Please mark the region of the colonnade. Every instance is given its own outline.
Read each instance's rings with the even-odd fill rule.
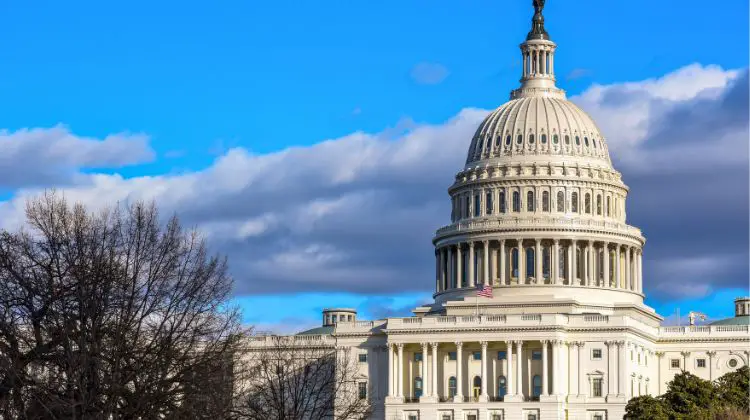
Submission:
[[[550,76],[554,75],[554,57],[553,48],[544,46],[539,48],[526,48],[523,52],[522,56],[523,60],[523,77],[526,78],[532,75],[546,75]]]
[[[589,286],[613,288],[642,292],[642,253],[639,247],[612,242],[587,240],[567,239],[518,238],[514,239],[486,240],[449,244],[436,249],[436,292],[465,287],[474,287],[478,284],[487,284],[499,286],[517,284],[551,284]]]
[[[593,389],[588,377],[592,372],[588,371],[587,343],[582,341],[566,341],[553,339],[537,341],[509,340],[499,341],[505,345],[506,356],[502,372],[505,379],[505,394],[498,395],[498,386],[489,391],[488,384],[493,376],[488,360],[488,348],[492,343],[485,341],[478,342],[481,349],[481,366],[480,370],[481,388],[478,399],[463,393],[465,384],[471,384],[472,377],[464,369],[464,357],[472,357],[463,350],[468,343],[462,342],[428,342],[419,343],[421,355],[421,368],[417,373],[424,384],[419,401],[452,401],[456,402],[485,401],[527,401],[562,395],[595,397],[618,396],[622,397],[630,395],[629,385],[630,369],[627,357],[628,349],[625,341],[608,341],[591,344],[595,346],[604,345],[601,358],[606,362],[606,370],[603,374],[600,395],[593,395]],[[390,343],[388,347],[388,397],[416,402],[417,398],[404,389],[406,368],[405,343]],[[446,364],[455,364],[455,391],[445,386],[446,377],[444,365],[441,376],[437,366],[441,361]],[[541,369],[534,369],[527,362],[532,352],[541,350]],[[455,349],[455,360],[451,360],[446,356]],[[541,389],[536,390],[535,377],[540,380]],[[439,380],[443,382],[443,393],[440,392]],[[524,384],[529,385],[525,391]]]

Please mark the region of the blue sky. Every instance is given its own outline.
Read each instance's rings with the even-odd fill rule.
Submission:
[[[302,156],[315,169],[341,164],[335,159],[310,162],[333,149],[378,162],[366,152],[370,141],[398,144],[424,134],[436,148],[444,129],[469,130],[481,118],[466,110],[489,110],[503,103],[519,79],[519,45],[528,30],[532,11],[529,1],[246,2],[136,1],[121,3],[82,1],[7,2],[2,6],[0,86],[0,125],[13,142],[29,141],[29,149],[86,140],[85,153],[71,154],[55,148],[48,166],[39,156],[17,169],[2,159],[14,181],[0,182],[2,203],[11,214],[20,198],[46,187],[69,188],[74,198],[152,198],[208,233],[220,252],[228,252],[248,322],[271,325],[286,318],[285,329],[317,322],[319,308],[338,305],[354,306],[371,316],[408,312],[409,306],[428,299],[431,274],[430,232],[448,220],[446,189],[461,160],[442,159],[427,168],[443,168],[430,188],[413,187],[421,192],[397,200],[383,165],[375,165],[373,176],[333,188],[320,172],[304,172],[288,190],[304,193],[310,209],[302,215],[272,208],[286,187],[283,163],[288,156]],[[717,72],[738,71],[742,80],[748,65],[748,2],[660,2],[636,0],[619,2],[549,0],[545,9],[546,27],[559,46],[556,61],[558,84],[596,117],[617,121],[591,100],[598,85],[624,90],[625,83],[667,79],[702,87],[695,92],[726,88],[731,100],[729,84]],[[685,221],[691,228],[670,227],[674,220],[657,218],[653,196],[674,186],[667,172],[650,194],[633,188],[630,221],[644,228],[654,271],[645,270],[660,279],[650,288],[646,277],[649,302],[666,316],[676,308],[701,309],[715,317],[731,315],[730,299],[747,291],[747,224],[747,201],[722,195],[731,222],[744,214],[744,224],[701,228],[699,216]],[[740,245],[732,260],[702,259],[669,241],[683,231],[695,233],[679,243],[710,235],[708,228]],[[320,214],[382,201],[410,204],[377,224],[402,231],[395,239],[381,238],[381,229],[341,212],[332,225]],[[205,201],[156,184],[163,179],[183,185],[199,174],[264,176],[242,185],[226,184]],[[702,277],[712,287],[674,294],[664,284],[679,280],[683,272],[673,267],[674,261],[689,261],[679,267],[699,267],[724,278]],[[654,185],[651,173],[631,169],[625,161],[620,168],[631,187]],[[706,109],[706,93],[685,98],[668,95],[668,101],[681,102],[667,109],[676,115],[695,103]],[[731,163],[741,176],[711,181],[748,191],[745,160]],[[281,275],[260,259],[293,266],[311,261],[320,271],[300,269]],[[262,254],[247,238],[268,239],[272,234],[277,247],[275,254]],[[356,248],[357,256],[345,252],[352,244],[370,240],[375,248]],[[371,286],[388,282],[411,285],[401,289]],[[232,242],[225,237],[238,229],[248,233]],[[38,129],[42,139],[29,140],[26,130]],[[746,131],[747,115],[739,116],[740,136]],[[280,301],[294,302],[294,310],[281,309]],[[256,175],[278,161],[281,167]],[[396,249],[401,242],[413,249],[408,252]],[[691,65],[698,66],[696,71],[677,72]],[[420,218],[419,211],[430,212],[430,219]],[[241,244],[249,252],[232,252]],[[718,121],[706,118],[704,128]],[[231,196],[243,190],[242,200]]]

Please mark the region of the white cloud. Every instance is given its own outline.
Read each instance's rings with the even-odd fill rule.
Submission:
[[[177,211],[186,223],[204,229],[215,249],[228,255],[239,293],[319,291],[330,290],[385,293],[432,289],[434,260],[430,239],[436,229],[449,221],[450,207],[446,190],[463,164],[470,138],[487,111],[467,108],[441,125],[421,125],[405,120],[378,135],[358,132],[305,147],[293,147],[273,154],[255,154],[237,146],[226,151],[204,170],[190,173],[125,179],[118,175],[94,175],[62,189],[68,199],[96,206],[121,201],[156,199],[165,215]],[[701,247],[734,245],[747,250],[747,228],[737,228],[737,214],[742,214],[746,224],[747,207],[733,191],[748,179],[737,181],[735,171],[717,182],[734,184],[717,188],[705,177],[719,163],[733,162],[734,167],[746,167],[747,155],[721,149],[734,146],[746,132],[747,114],[725,112],[736,107],[731,96],[743,72],[721,70],[716,67],[692,66],[655,80],[606,86],[594,86],[574,99],[600,123],[627,183],[633,188],[628,212],[651,239],[646,249],[646,283],[655,293],[688,295],[705,292],[700,278],[689,277],[679,293],[668,286],[681,279],[679,267],[686,261],[696,267],[694,243],[702,242]],[[0,223],[5,226],[20,223],[24,198],[39,189],[18,190],[13,199],[0,205]],[[736,273],[744,267],[734,260],[717,287],[745,282],[746,273]],[[685,193],[697,188],[705,199],[723,200],[721,205],[700,202],[698,206]],[[685,126],[677,139],[665,138],[663,127]],[[714,123],[719,118],[727,128],[718,135]],[[716,219],[703,223],[707,209]]]

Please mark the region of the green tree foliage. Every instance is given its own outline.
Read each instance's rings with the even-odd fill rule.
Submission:
[[[730,420],[747,419],[750,413],[748,393],[750,392],[750,369],[746,366],[732,372],[728,373],[713,382],[702,379],[686,371],[676,375],[668,385],[666,393],[657,397],[643,396],[633,398],[627,403],[625,419],[634,420]]]

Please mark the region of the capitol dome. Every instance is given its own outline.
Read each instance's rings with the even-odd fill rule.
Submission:
[[[568,100],[564,90],[557,87],[554,69],[556,46],[544,26],[540,7],[532,20],[532,29],[520,47],[523,62],[519,87],[510,93],[510,100],[489,114],[478,127],[471,141],[464,168],[456,174],[455,180],[448,190],[451,200],[451,223],[439,229],[434,238],[436,265],[435,302],[429,312],[443,313],[448,305],[457,308],[475,301],[477,288],[492,287],[494,307],[510,307],[528,302],[568,302],[582,310],[603,311],[601,302],[607,302],[611,311],[619,305],[643,307],[642,278],[642,250],[645,240],[640,230],[626,223],[627,187],[611,161],[605,136],[586,112]]]

